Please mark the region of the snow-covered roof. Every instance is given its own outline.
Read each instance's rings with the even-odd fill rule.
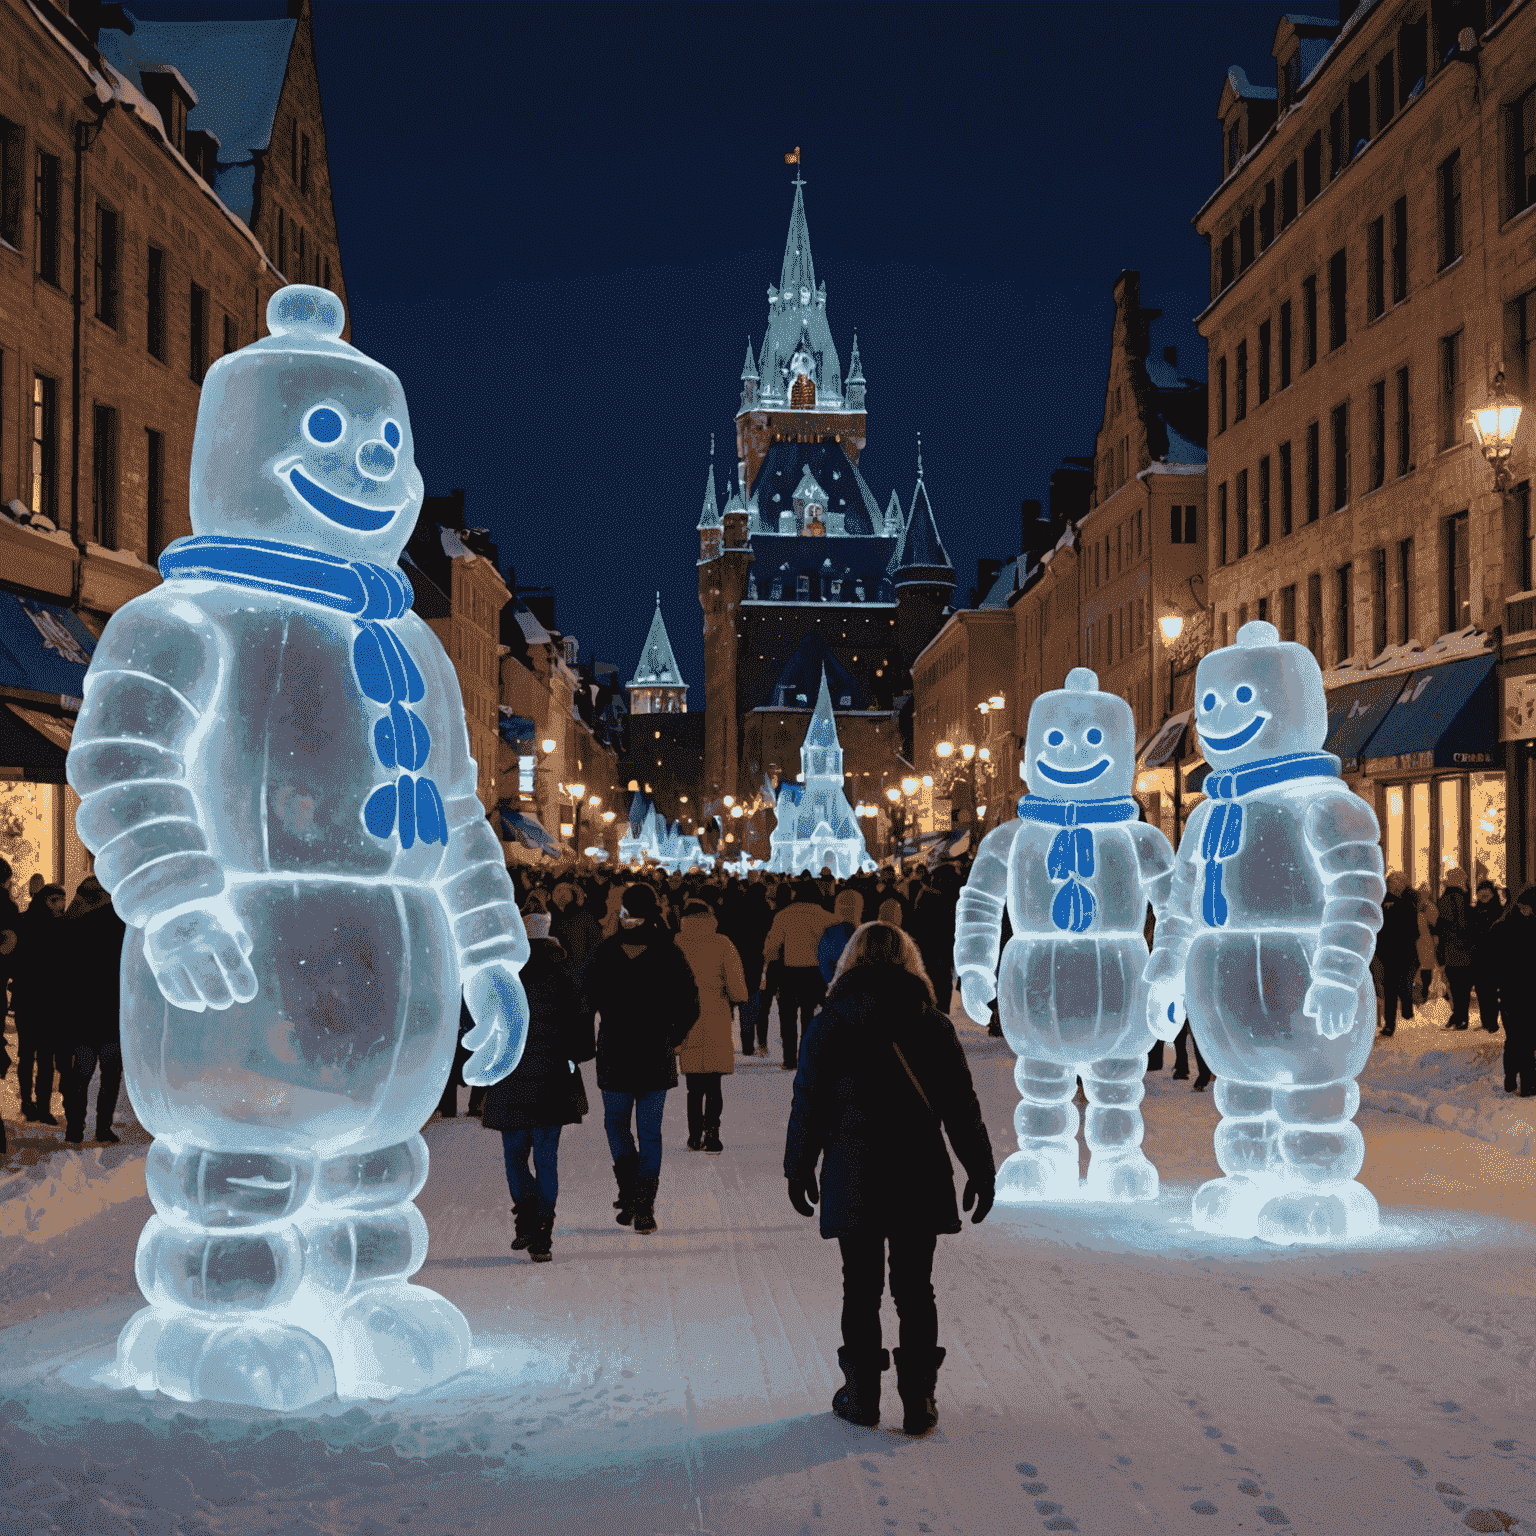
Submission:
[[[1246,72],[1241,66],[1234,65],[1229,67],[1227,74],[1227,83],[1236,97],[1248,100],[1276,100],[1278,90],[1273,86],[1258,86],[1249,81]]]
[[[1181,390],[1199,387],[1205,381],[1183,374],[1175,364],[1169,363],[1165,357],[1152,353],[1144,360],[1149,379],[1155,388],[1162,390]]]
[[[811,374],[816,386],[818,405],[841,405],[842,389],[840,363],[827,321],[825,283],[817,287],[803,199],[803,180],[797,174],[792,211],[778,287],[769,287],[769,322],[758,367],[762,398],[787,400],[790,386],[790,363],[797,350],[804,349],[813,362]]]
[[[1207,452],[1205,448],[1182,436],[1170,425],[1166,426],[1169,443],[1166,463],[1171,465],[1199,467],[1203,469],[1207,463]]]
[[[444,553],[451,559],[464,559],[469,562],[473,562],[478,558],[461,539],[457,530],[439,525],[440,540]]]
[[[1369,661],[1356,657],[1346,658],[1344,663],[1323,673],[1325,687],[1331,688],[1364,678],[1408,672],[1446,662],[1471,659],[1493,650],[1493,637],[1475,626],[1442,634],[1426,647],[1415,640],[1388,647]]]
[[[514,616],[528,644],[552,644],[552,636],[519,598],[514,605]]]
[[[978,607],[982,609],[1007,609],[1010,598],[1017,589],[1028,556],[1020,555],[1004,564],[993,584],[981,598]]]
[[[680,672],[675,660],[662,615],[659,592],[654,616],[634,674],[626,687],[655,686],[684,687]]]
[[[806,504],[826,505],[826,495],[807,462],[800,480],[793,493],[793,501]]]

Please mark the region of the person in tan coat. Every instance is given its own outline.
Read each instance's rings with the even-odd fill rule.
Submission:
[[[699,1018],[677,1050],[678,1064],[686,1079],[689,1149],[717,1153],[724,1151],[719,1132],[722,1109],[721,1077],[734,1071],[733,1007],[746,1003],[748,992],[739,954],[732,942],[718,932],[715,915],[704,901],[690,900],[684,909],[677,943],[693,973],[699,996]]]

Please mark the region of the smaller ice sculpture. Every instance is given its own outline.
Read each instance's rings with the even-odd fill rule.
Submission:
[[[985,1023],[995,994],[1004,1035],[1019,1057],[1014,1076],[1022,1098],[1014,1114],[1019,1150],[1004,1160],[997,1179],[997,1200],[1154,1200],[1160,1187],[1157,1170],[1142,1151],[1145,1059],[1152,1042],[1141,975],[1147,956],[1144,927],[1148,901],[1159,911],[1167,898],[1173,870],[1173,851],[1160,830],[1141,822],[1131,791],[1135,757],[1133,712],[1123,698],[1100,692],[1094,671],[1075,667],[1061,690],[1042,693],[1031,706],[1022,774],[1031,792],[1019,800],[1019,819],[1004,823],[985,837],[958,905],[954,956],[966,1011]],[[1080,1190],[1074,1090],[1081,1074],[1088,1099],[1083,1132],[1091,1155],[1087,1178]],[[1013,931],[997,982],[1000,930],[1005,903]]]
[[[632,826],[630,834],[618,840],[620,862],[635,868],[651,863],[670,873],[685,873],[691,869],[709,870],[714,861],[704,852],[697,834],[684,834],[677,824],[666,822],[653,805],[648,806],[638,828]]]
[[[843,759],[826,676],[823,668],[815,710],[801,749],[802,783],[780,785],[774,806],[776,825],[770,835],[770,858],[765,868],[778,873],[818,873],[828,867],[837,879],[848,879],[857,872],[876,870],[843,787]]]
[[[1209,776],[1183,836],[1169,909],[1159,923],[1147,968],[1149,1022],[1165,1039],[1177,1032],[1186,1011],[1206,1062],[1217,1075],[1214,1099],[1223,1116],[1214,1140],[1221,1175],[1196,1192],[1191,1219],[1200,1231],[1286,1243],[1350,1238],[1376,1230],[1378,1203],[1355,1178],[1363,1163],[1364,1139],[1352,1120],[1360,1102],[1356,1079],[1370,1053],[1376,1006],[1368,967],[1382,919],[1383,865],[1374,810],[1339,780],[1339,759],[1320,750],[1326,737],[1326,701],[1319,665],[1303,645],[1281,641],[1273,624],[1252,621],[1239,630],[1235,644],[1204,657],[1196,673],[1196,718]]]

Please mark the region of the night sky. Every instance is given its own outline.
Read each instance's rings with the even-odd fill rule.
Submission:
[[[330,165],[355,342],[402,376],[428,494],[464,486],[468,524],[489,527],[521,584],[553,584],[560,628],[630,676],[659,591],[694,709],[704,705],[695,531],[714,431],[720,482],[734,466],[733,422],[745,342],[762,345],[768,284],[778,282],[793,191],[783,154],[801,145],[811,249],[845,375],[855,328],[868,385],[868,439],[860,467],[883,508],[894,486],[909,506],[920,430],[927,487],[966,602],[980,556],[1016,554],[1021,498],[1046,498],[1049,474],[1064,454],[1090,454],[1102,409],[1116,274],[1139,268],[1144,303],[1164,310],[1152,342],[1178,345],[1180,365],[1204,377],[1205,351],[1191,321],[1208,300],[1207,252],[1189,221],[1219,181],[1218,99],[1230,63],[1269,85],[1279,4],[894,5],[484,6],[316,0],[315,29]]]

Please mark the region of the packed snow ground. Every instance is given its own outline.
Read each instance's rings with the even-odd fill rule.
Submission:
[[[535,1267],[513,1253],[499,1138],[468,1118],[428,1124],[433,1172],[420,1199],[432,1245],[420,1278],[462,1307],[476,1335],[471,1369],[432,1393],[392,1403],[332,1404],[289,1416],[143,1397],[102,1384],[119,1327],[138,1306],[133,1247],[151,1208],[142,1190],[146,1136],[120,1108],[121,1147],[59,1151],[61,1131],[16,1123],[15,1073],[0,1090],[12,1150],[0,1171],[0,1536],[262,1532],[513,1531],[662,1533],[1086,1532],[1431,1532],[1536,1529],[1536,1171],[1529,1101],[1503,1097],[1496,1036],[1442,1031],[1440,1003],[1376,1048],[1363,1080],[1367,1182],[1384,1208],[1380,1238],[1356,1248],[1286,1249],[1202,1237],[1187,1222],[1192,1191],[1213,1173],[1214,1103],[1164,1071],[1148,1077],[1147,1149],[1164,1176],[1156,1207],[997,1209],[984,1225],[941,1239],[934,1273],[947,1361],[939,1379],[940,1427],[919,1442],[902,1436],[894,1376],[885,1377],[882,1427],[860,1431],[832,1416],[841,1281],[836,1248],[788,1206],[780,1169],[791,1078],[772,1060],[746,1060],[725,1084],[724,1155],[687,1151],[681,1093],[669,1095],[658,1233],[644,1238],[612,1223],[610,1165],[598,1113],[564,1134],[554,1263]],[[1012,1052],[967,1023],[962,1034],[999,1159],[1012,1149]]]

